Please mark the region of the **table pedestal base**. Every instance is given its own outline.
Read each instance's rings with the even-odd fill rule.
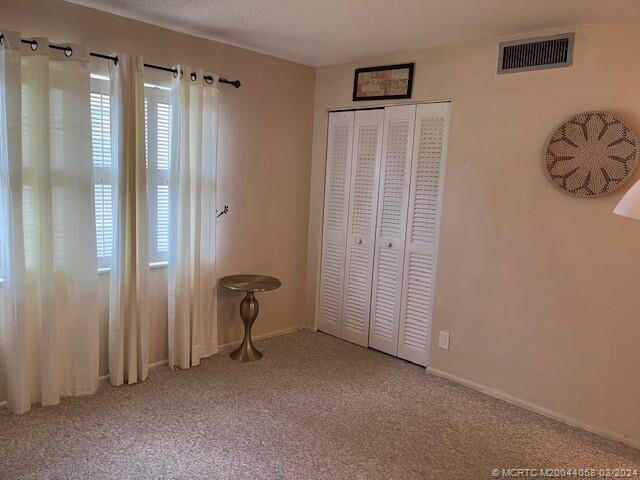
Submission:
[[[259,304],[253,292],[247,292],[245,297],[240,304],[240,315],[243,321],[245,330],[243,341],[239,348],[229,354],[230,358],[240,362],[249,362],[256,361],[262,358],[263,354],[255,348],[251,338],[251,329],[259,311]]]

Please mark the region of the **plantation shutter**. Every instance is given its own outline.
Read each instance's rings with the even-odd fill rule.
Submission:
[[[384,109],[359,111],[355,115],[354,142],[350,194],[345,277],[341,338],[363,346],[368,346],[369,320],[371,296],[373,259],[375,236],[377,202],[384,116]]]
[[[149,230],[149,249],[150,263],[165,263],[168,259],[169,227],[168,219],[169,209],[169,187],[168,182],[169,170],[171,127],[171,113],[170,92],[166,89],[157,87],[145,86],[145,144],[147,167]]]
[[[108,80],[91,77],[90,105],[91,121],[92,156],[94,183],[94,204],[95,214],[98,269],[106,269],[110,268],[113,243],[113,183],[111,145],[111,121],[109,87]]]
[[[376,243],[374,257],[373,282],[369,343],[374,348],[393,355],[397,354],[398,329],[400,310],[407,210],[410,182],[411,162],[416,106],[407,106],[387,107],[385,111],[382,161],[377,217]]]
[[[439,226],[450,107],[449,103],[421,105],[417,106],[416,124],[407,225],[402,296],[398,350],[398,357],[426,366],[430,341]]]
[[[318,329],[335,336],[340,336],[342,318],[345,258],[352,151],[354,120],[354,111],[348,112],[331,112],[329,117],[326,173],[324,220],[319,307]]]

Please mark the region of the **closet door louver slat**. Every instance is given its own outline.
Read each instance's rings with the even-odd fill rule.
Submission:
[[[319,314],[318,325],[320,330],[338,337],[341,331],[342,319],[346,245],[352,152],[354,119],[354,112],[350,112],[332,112],[329,117],[326,174],[324,220],[319,303]]]
[[[416,109],[415,105],[391,107],[385,108],[382,161],[377,214],[376,243],[374,252],[373,285],[369,333],[369,346],[393,355],[397,354],[398,327],[399,323],[405,240],[406,218],[410,183],[411,159]]]
[[[449,119],[450,103],[420,105],[417,107],[416,122],[407,225],[402,293],[402,301],[398,347],[398,357],[426,366],[430,344],[438,237]]]
[[[365,347],[368,345],[369,321],[372,280],[372,274],[379,176],[384,110],[357,111],[355,117],[354,140],[346,259],[345,282],[341,338]]]

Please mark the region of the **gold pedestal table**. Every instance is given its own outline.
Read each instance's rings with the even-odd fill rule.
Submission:
[[[264,292],[277,289],[281,286],[281,282],[276,278],[270,276],[253,274],[241,274],[223,277],[220,281],[221,286],[229,290],[246,292],[246,294],[240,305],[240,315],[243,321],[245,330],[244,338],[240,347],[229,354],[230,357],[240,362],[248,362],[257,361],[264,355],[256,349],[251,338],[251,329],[259,311],[259,305],[254,293],[257,292]]]

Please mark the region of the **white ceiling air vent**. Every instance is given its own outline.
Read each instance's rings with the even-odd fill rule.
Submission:
[[[502,74],[544,69],[566,67],[572,65],[572,59],[574,39],[574,32],[557,35],[524,39],[500,43],[497,74]]]

